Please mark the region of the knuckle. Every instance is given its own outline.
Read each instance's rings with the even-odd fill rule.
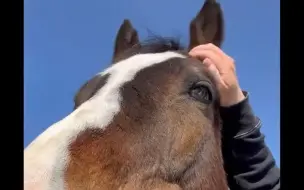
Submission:
[[[229,61],[233,63],[234,63],[234,59],[232,57],[228,56],[227,56]]]
[[[215,45],[212,43],[208,43],[207,46],[213,47]]]
[[[235,60],[231,57],[229,55],[227,61],[229,62],[231,67],[235,67]]]

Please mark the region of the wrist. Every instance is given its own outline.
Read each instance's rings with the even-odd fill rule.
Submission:
[[[245,99],[245,96],[240,88],[236,88],[236,89],[229,92],[230,93],[225,93],[225,95],[223,95],[220,99],[220,103],[222,107],[229,107],[239,103]]]
[[[258,129],[261,125],[259,118],[255,116],[251,106],[249,102],[249,98],[248,93],[244,91],[243,93],[245,97],[246,98],[242,101],[234,105],[227,107],[221,107],[220,110],[220,114],[222,119],[223,125],[223,136],[229,138],[227,139],[235,138],[239,138],[243,136],[248,134],[255,129]]]

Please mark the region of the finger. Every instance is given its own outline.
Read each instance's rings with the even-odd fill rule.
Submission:
[[[207,44],[206,46],[214,51],[220,55],[224,57],[225,56],[227,56],[225,52],[217,46],[211,43]]]
[[[217,55],[222,58],[221,59],[229,61],[229,63],[234,63],[234,59],[228,55],[218,47],[211,43],[208,44],[200,45],[193,48],[189,53],[190,55],[194,52],[197,52],[205,50],[210,50],[217,54]]]
[[[223,68],[223,65],[221,64],[222,60],[215,52],[208,50],[195,50],[197,51],[192,51],[190,55],[190,52],[189,55],[198,59],[199,59],[204,62],[204,60],[208,58],[209,59],[210,59],[212,63],[216,66],[219,71],[222,72]]]
[[[219,56],[220,55],[223,59],[228,60],[233,63],[234,61],[234,59],[228,55],[221,49],[217,46],[211,43],[210,43],[205,46],[209,46],[206,48],[209,48],[216,52]]]
[[[211,59],[207,58],[203,60],[203,64],[205,67],[209,67],[212,63],[213,64]]]
[[[208,50],[206,49],[214,51],[215,53],[222,57],[229,56],[225,54],[224,51],[223,51],[218,47],[211,43],[207,43],[209,44],[205,44],[194,47],[190,52],[193,50],[194,51],[200,50],[200,51],[204,50]]]
[[[218,88],[220,88],[220,86],[221,86],[223,82],[221,78],[221,76],[218,70],[214,64],[210,63],[211,64],[207,67],[206,68],[207,73],[210,75],[211,79],[212,80],[213,80]]]
[[[220,77],[221,79],[220,73],[213,62],[212,61],[211,59],[207,58],[203,61],[203,63],[204,67],[207,73],[212,79],[213,80],[217,82],[220,82]]]

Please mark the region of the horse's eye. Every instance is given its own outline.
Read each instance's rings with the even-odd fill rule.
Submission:
[[[203,84],[197,84],[191,88],[190,91],[190,96],[196,99],[201,102],[206,104],[210,104],[212,101],[212,94],[208,86]]]

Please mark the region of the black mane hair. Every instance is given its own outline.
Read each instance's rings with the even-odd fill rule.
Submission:
[[[115,58],[114,62],[116,62],[131,56],[138,54],[157,53],[161,53],[169,51],[179,52],[180,53],[187,56],[188,54],[185,47],[181,44],[179,39],[177,38],[167,37],[163,37],[154,35],[149,37],[145,40],[133,46],[120,54]]]

